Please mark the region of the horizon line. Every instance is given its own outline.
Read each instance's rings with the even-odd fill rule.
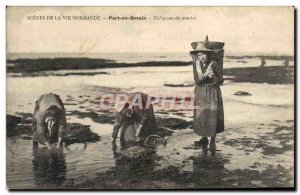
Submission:
[[[159,53],[166,54],[178,53],[182,54],[184,53],[189,54],[189,50],[188,52],[178,52],[180,51],[172,52],[162,52],[164,51],[158,52],[91,52],[87,53],[71,52],[61,52],[57,51],[59,52],[6,52],[6,54],[78,54],[82,55],[93,54],[117,54],[154,54],[152,53],[159,54]],[[280,53],[275,53],[277,54],[271,53],[265,53],[257,52],[259,53],[250,52],[246,53],[242,52],[226,52],[225,51],[224,56],[237,55],[247,55],[251,56],[255,55],[256,56],[260,55],[267,56],[295,56],[294,54]]]

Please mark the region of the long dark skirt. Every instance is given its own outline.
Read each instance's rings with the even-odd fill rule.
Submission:
[[[215,84],[204,84],[202,85],[196,85],[194,92],[195,96],[194,109],[194,113],[193,128],[196,134],[203,137],[210,137],[214,136],[219,133],[224,131],[224,116],[222,96],[220,86]]]

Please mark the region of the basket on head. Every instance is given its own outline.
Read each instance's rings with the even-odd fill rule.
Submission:
[[[205,37],[207,38],[203,41],[197,42],[192,42],[191,45],[193,49],[194,50],[190,52],[191,54],[203,51],[206,52],[217,52],[221,50],[222,51],[225,44],[222,42],[218,42],[210,41],[208,40],[208,36]]]

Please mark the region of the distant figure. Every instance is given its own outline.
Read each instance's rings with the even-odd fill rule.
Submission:
[[[282,62],[282,66],[287,67],[289,67],[289,60],[285,60]]]
[[[264,58],[261,58],[261,63],[260,67],[265,67],[266,66],[266,62]]]
[[[141,110],[138,105],[133,105],[131,109],[128,102],[126,103],[121,111],[117,113],[112,135],[113,141],[114,143],[116,139],[119,132],[119,129],[121,129],[120,138],[121,143],[123,146],[128,143],[137,143],[142,141],[148,137],[150,135],[156,133],[157,129],[156,122],[154,115],[153,106],[151,105],[147,110],[144,106]],[[143,107],[145,104],[145,102],[143,102]]]
[[[48,149],[52,148],[52,144],[57,142],[57,148],[60,148],[62,143],[63,134],[66,128],[66,123],[65,110],[62,102],[59,96],[55,94],[49,93],[50,94],[45,94],[41,96],[36,102],[33,117],[33,147],[38,149],[38,143],[46,145]]]

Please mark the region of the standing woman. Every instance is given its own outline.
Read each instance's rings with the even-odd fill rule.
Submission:
[[[210,49],[208,40],[202,42],[198,42],[191,54],[193,58],[193,71],[194,79],[196,84],[194,92],[195,96],[194,109],[193,128],[195,133],[202,137],[200,140],[195,142],[195,145],[207,147],[209,142],[208,137],[211,137],[210,142],[210,149],[216,149],[215,139],[217,134],[224,131],[224,117],[222,97],[221,93],[220,86],[223,82],[222,73],[222,67],[215,61],[211,59],[213,50]]]

